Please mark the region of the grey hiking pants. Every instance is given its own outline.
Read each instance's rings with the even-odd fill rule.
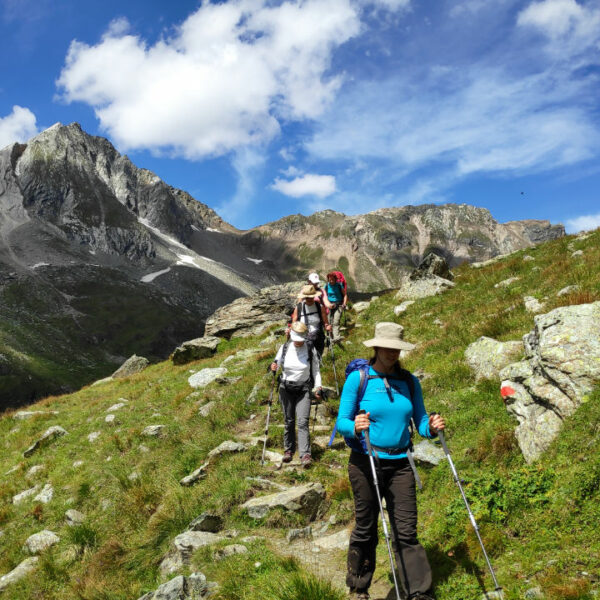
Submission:
[[[332,334],[334,339],[340,338],[340,321],[342,313],[341,305],[335,305],[330,309],[329,316],[329,321],[332,326]]]
[[[284,450],[295,453],[296,445],[295,425],[297,420],[298,432],[298,450],[300,456],[311,453],[309,433],[309,424],[311,403],[310,398],[310,393],[308,386],[304,389],[298,392],[292,391],[286,388],[283,381],[279,388],[279,397],[284,417]]]
[[[414,475],[406,458],[394,460],[381,459],[378,466],[380,491],[385,498],[399,579],[407,594],[425,593],[430,590],[432,583],[431,569],[424,549],[417,540],[417,507]],[[350,538],[347,565],[348,569],[346,583],[352,589],[365,592],[370,586],[375,568],[376,548],[378,541],[378,525],[379,507],[368,455],[352,451],[349,463],[349,477],[354,496],[356,523]]]

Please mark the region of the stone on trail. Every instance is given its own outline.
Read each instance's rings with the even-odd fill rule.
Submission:
[[[163,576],[173,573],[189,563],[193,554],[198,548],[215,544],[224,540],[224,537],[209,532],[191,531],[186,531],[175,538],[172,549],[165,557],[161,563],[159,570]]]
[[[119,402],[118,402],[114,404],[106,410],[107,413],[111,413],[116,411],[126,406],[128,401],[124,399],[119,399]]]
[[[60,413],[57,411],[19,411],[14,414],[12,418],[18,420],[23,420],[38,416],[50,416],[57,415]]]
[[[224,547],[214,552],[213,557],[215,561],[219,561],[231,556],[239,554],[244,554],[248,553],[248,548],[241,544],[233,544]]]
[[[43,504],[47,504],[52,500],[54,492],[52,485],[48,483],[44,486],[42,490],[34,499],[34,501],[37,501]]]
[[[117,424],[116,417],[114,414],[107,414],[105,418],[105,423],[109,424],[110,425]]]
[[[81,525],[85,520],[85,515],[82,513],[74,509],[68,509],[65,514],[65,518],[67,525],[71,527]]]
[[[502,288],[509,287],[513,283],[520,280],[520,277],[511,277],[502,281],[501,281],[494,285],[494,288]]]
[[[206,336],[184,342],[182,345],[176,348],[170,357],[174,365],[182,365],[194,361],[210,357],[215,353],[221,338],[214,336]]]
[[[300,486],[295,486],[283,492],[253,498],[244,503],[241,508],[247,511],[250,517],[257,519],[263,519],[273,508],[282,508],[292,512],[296,512],[305,516],[312,520],[316,517],[325,499],[325,489],[318,481]]]
[[[245,451],[247,448],[245,444],[229,440],[221,443],[220,445],[209,452],[208,457],[209,459],[222,454],[226,452],[231,453],[235,453]]]
[[[315,546],[325,550],[332,550],[336,549],[341,550],[347,550],[349,545],[350,533],[346,528],[336,533],[326,536],[314,539],[313,542]]]
[[[369,308],[371,302],[363,301],[362,302],[358,302],[353,304],[352,308],[354,312],[359,313],[363,312]]]
[[[166,425],[151,425],[146,427],[141,433],[142,436],[147,437],[163,437],[165,433]]]
[[[52,442],[58,438],[68,433],[66,430],[59,426],[53,426],[48,428],[42,436],[28,448],[24,451],[23,456],[26,458],[30,457],[32,454],[40,448]]]
[[[296,528],[288,530],[286,536],[286,540],[290,543],[298,539],[310,539],[313,533],[311,525],[303,528]]]
[[[534,316],[535,327],[533,331],[523,337],[526,356],[525,360],[507,366],[500,372],[501,390],[508,412],[516,416],[519,422],[515,434],[526,461],[530,463],[539,458],[559,433],[564,420],[576,411],[600,381],[600,302],[556,308],[547,314]]]
[[[206,462],[190,474],[180,480],[180,485],[188,487],[195,484],[202,479],[206,477],[206,470],[210,463]]]
[[[413,300],[406,300],[408,301],[403,302],[399,305],[395,307],[394,308],[393,310],[395,315],[398,316],[406,311],[410,305],[414,304],[416,302]]]
[[[545,304],[538,301],[535,297],[529,296],[525,296],[523,299],[526,311],[532,313],[538,313],[543,311]]]
[[[40,532],[32,535],[26,540],[23,550],[33,555],[37,555],[54,545],[60,542],[60,538],[53,532],[48,530],[44,530]]]
[[[19,504],[28,498],[36,494],[40,488],[40,484],[35,486],[17,494],[12,498],[12,503],[16,505]]]
[[[218,404],[214,401],[209,401],[208,403],[199,408],[198,413],[199,415],[203,417],[207,417],[210,413],[217,405]]]
[[[158,587],[155,591],[150,592],[139,598],[139,600],[198,600],[202,598],[208,597],[211,586],[207,583],[206,578],[202,573],[197,572],[187,576],[179,575]]]
[[[146,358],[137,356],[135,354],[128,359],[127,359],[119,369],[112,374],[112,378],[118,379],[119,378],[124,378],[140,372],[144,370],[150,363]]]
[[[519,341],[500,342],[492,338],[481,336],[479,339],[468,346],[465,352],[465,360],[474,373],[477,380],[498,378],[501,370],[509,364],[522,353],[524,348],[523,342]]]
[[[0,594],[10,585],[17,582],[25,577],[35,569],[39,560],[38,557],[30,557],[21,562],[17,567],[8,573],[0,577]]]
[[[563,288],[559,291],[557,293],[557,297],[559,297],[573,293],[579,291],[580,287],[579,285],[570,285]]]
[[[215,533],[219,532],[223,526],[223,518],[213,513],[205,512],[193,520],[187,528],[191,531],[201,531]]]
[[[26,476],[27,478],[31,478],[38,474],[40,472],[44,471],[46,467],[42,464],[38,465],[33,466],[27,471]]]
[[[102,433],[97,431],[90,433],[87,437],[88,441],[91,443],[95,442],[100,436],[101,434]]]
[[[223,376],[227,373],[227,369],[219,367],[220,368],[205,368],[194,374],[189,377],[188,380],[189,385],[193,388],[205,387],[214,381],[218,378]]]

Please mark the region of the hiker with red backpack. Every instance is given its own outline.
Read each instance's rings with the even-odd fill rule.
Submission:
[[[309,424],[311,403],[310,396],[311,390],[319,401],[322,397],[322,385],[318,355],[308,337],[308,328],[302,323],[297,321],[291,326],[290,337],[280,348],[270,368],[274,374],[281,367],[281,373],[279,383],[279,397],[284,417],[284,453],[283,462],[290,462],[295,451],[296,447],[295,425],[297,420],[298,430],[298,447],[301,463],[304,468],[308,468],[312,463],[309,430]]]
[[[316,302],[317,292],[313,285],[307,285],[302,288],[299,298],[299,302],[294,310],[292,314],[292,324],[297,321],[304,323],[308,329],[308,338],[313,344],[319,355],[322,356],[325,345],[325,330],[329,332],[331,329],[325,307],[321,304]]]
[[[337,422],[337,427],[352,450],[349,461],[349,477],[354,497],[356,521],[349,543],[346,582],[355,600],[367,600],[375,566],[378,537],[378,516],[381,512],[396,591],[396,598],[428,600],[432,581],[431,569],[424,549],[417,539],[417,512],[415,476],[410,429],[411,419],[422,437],[433,438],[446,427],[443,418],[439,414],[426,415],[420,383],[416,377],[401,367],[399,360],[400,350],[410,350],[415,347],[402,339],[402,327],[395,323],[383,322],[376,325],[374,338],[364,342],[365,346],[374,348],[375,355],[369,360],[357,359],[349,364],[346,382],[342,392]],[[382,508],[382,495],[385,500],[394,540],[395,568],[386,521]],[[403,588],[402,595],[396,572]]]
[[[329,315],[329,320],[332,326],[332,342],[337,342],[341,341],[340,332],[340,320],[343,310],[345,310],[348,300],[346,288],[338,278],[338,272],[331,272],[327,274],[327,283],[324,288],[325,293],[328,300]]]

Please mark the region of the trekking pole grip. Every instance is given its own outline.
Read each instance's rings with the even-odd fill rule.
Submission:
[[[447,446],[445,439],[444,430],[438,430],[437,433],[438,436],[443,449],[446,455],[449,455],[450,453]],[[440,414],[436,412],[431,412],[430,416],[434,416]]]
[[[369,429],[364,429],[363,432],[365,436],[365,439],[367,447],[369,453],[372,453],[371,445],[370,442]],[[364,409],[360,409],[357,414],[366,414],[366,410]]]

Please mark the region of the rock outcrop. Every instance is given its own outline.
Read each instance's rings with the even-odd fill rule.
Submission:
[[[229,338],[234,337],[246,337],[260,334],[273,325],[285,325],[297,302],[298,295],[303,284],[302,282],[294,282],[265,288],[248,297],[240,298],[219,309],[207,319],[205,331],[206,335]]]
[[[509,365],[499,373],[502,380],[501,392],[509,412],[517,417],[519,423],[515,432],[520,447],[526,460],[532,462],[541,456],[558,434],[565,418],[573,414],[600,380],[600,302],[558,308],[546,314],[535,316],[535,329],[523,337],[526,357],[523,361]]]
[[[253,518],[260,519],[265,517],[274,508],[280,508],[301,514],[312,520],[316,517],[325,498],[325,490],[320,483],[311,483],[300,486],[296,486],[285,491],[279,493],[253,498],[244,503],[241,508],[247,511],[248,515]]]
[[[211,336],[206,336],[194,339],[185,342],[174,350],[170,358],[175,365],[182,365],[197,360],[210,357],[215,353],[218,345],[221,340],[217,337]]]
[[[398,300],[412,301],[431,296],[437,295],[453,287],[454,287],[453,277],[444,259],[431,253],[406,277],[403,278],[398,291],[394,297]],[[445,276],[440,276],[441,272]]]
[[[522,341],[517,341],[501,342],[482,335],[479,339],[468,346],[465,352],[465,360],[474,373],[477,380],[498,378],[501,370],[515,360],[523,351],[524,347]]]

